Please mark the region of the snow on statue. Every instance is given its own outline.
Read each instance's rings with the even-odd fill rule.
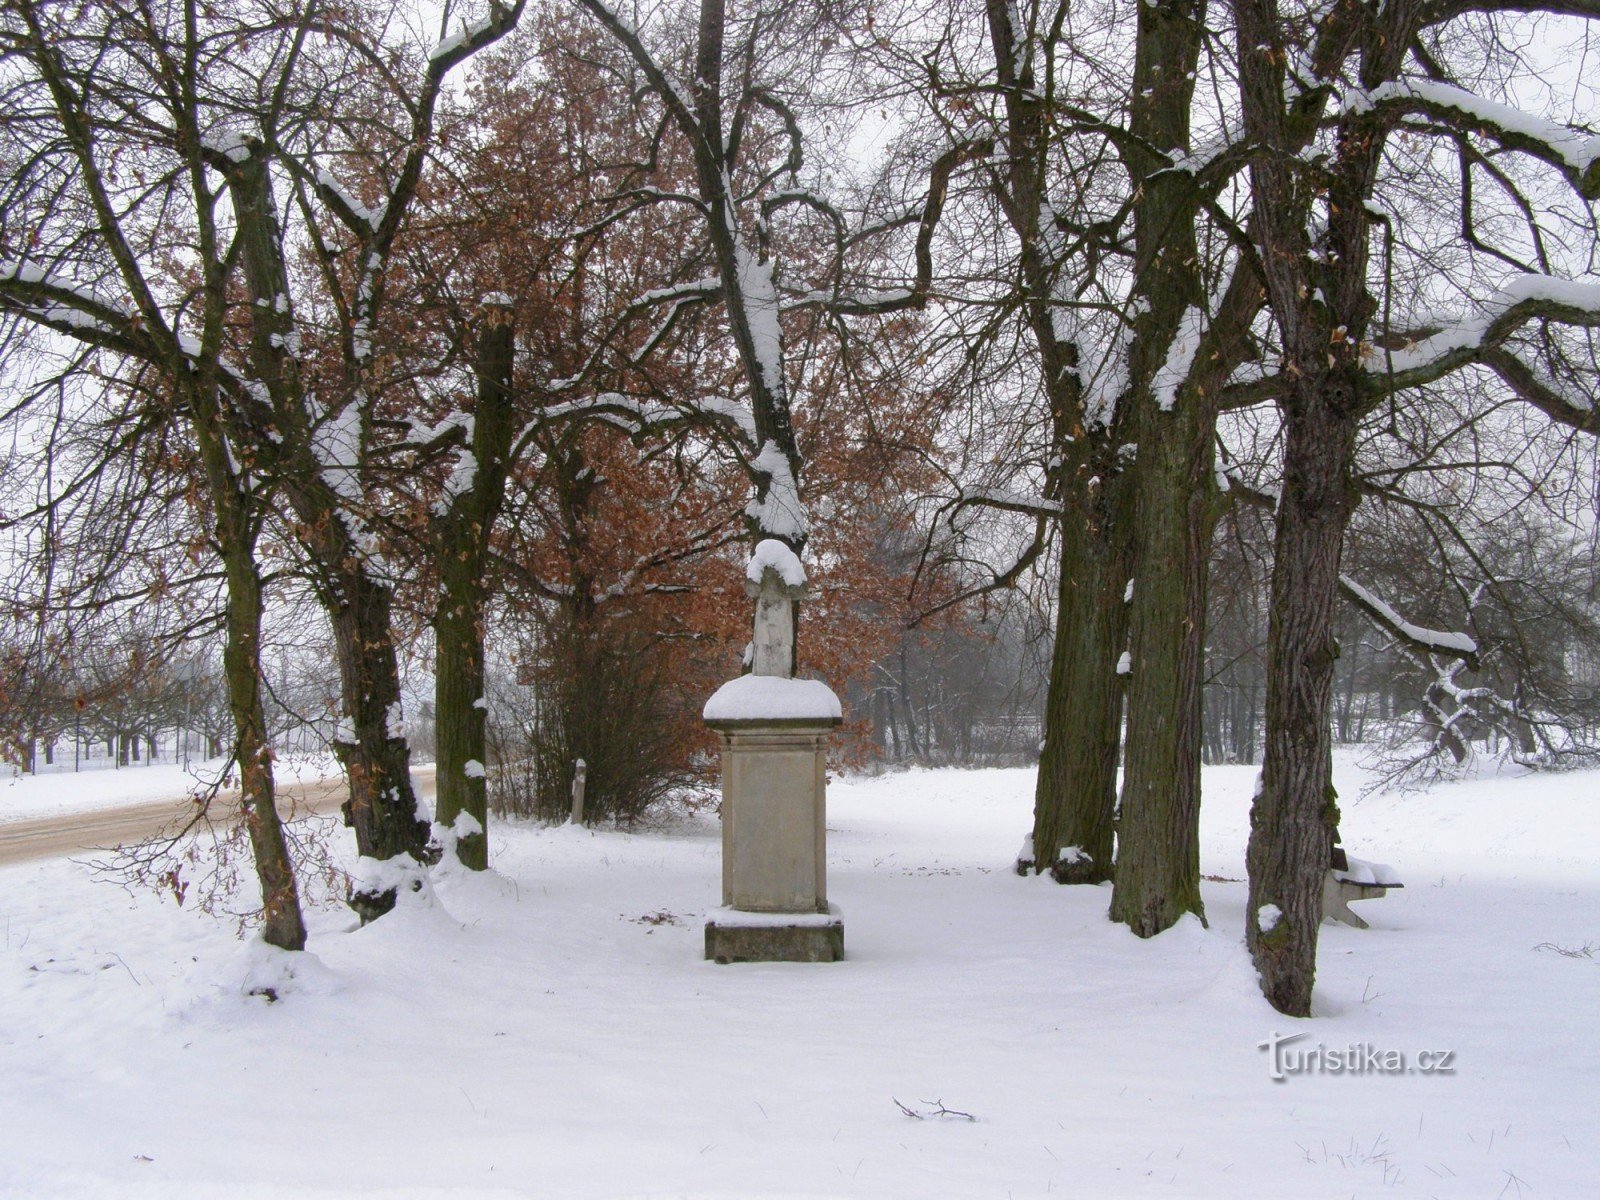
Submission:
[[[792,678],[795,662],[795,602],[804,598],[806,579],[803,567],[792,549],[776,539],[765,539],[758,543],[747,567],[746,592],[755,602],[752,675]]]

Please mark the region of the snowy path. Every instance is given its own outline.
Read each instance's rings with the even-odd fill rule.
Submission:
[[[32,819],[0,822],[0,866],[108,848],[154,837],[183,821],[192,810],[193,800],[183,797]],[[342,777],[288,785],[279,790],[279,811],[288,819],[336,812],[348,793]],[[431,776],[417,778],[424,798],[432,798]],[[237,795],[225,792],[222,798],[224,805]]]
[[[188,768],[176,764],[136,765],[119,769],[96,769],[79,772],[52,770],[40,775],[15,775],[10,768],[0,769],[0,830],[15,823],[77,813],[99,812],[158,802],[177,804],[197,790],[215,783],[227,763],[224,759],[197,760]],[[339,776],[340,770],[331,754],[283,756],[275,764],[276,781],[281,788]]]
[[[1341,782],[1351,852],[1392,863],[1410,886],[1360,909],[1374,929],[1326,928],[1313,1022],[1286,1022],[1260,1000],[1241,944],[1243,884],[1207,882],[1208,930],[1192,922],[1145,943],[1106,921],[1104,889],[1065,889],[1006,871],[1028,819],[1032,773],[936,771],[834,785],[830,792],[830,893],[845,911],[847,960],[837,965],[712,965],[700,960],[701,917],[717,900],[720,848],[709,818],[642,835],[495,827],[493,876],[442,879],[437,895],[357,932],[338,908],[313,914],[311,948],[293,978],[216,922],[165,901],[92,883],[70,862],[0,869],[0,1196],[452,1200],[657,1198],[1214,1197],[1582,1197],[1594,1194],[1600,1085],[1592,1026],[1600,994],[1600,773],[1491,781],[1359,801],[1348,769]],[[1453,1051],[1452,1074],[1302,1075],[1273,1083],[1261,1041],[1291,1029],[1329,1047]],[[1240,877],[1252,770],[1217,768],[1207,772],[1203,870],[1226,880]],[[940,1100],[978,1119],[908,1119],[894,1101],[919,1109]],[[272,982],[280,1002],[244,995],[248,982]]]

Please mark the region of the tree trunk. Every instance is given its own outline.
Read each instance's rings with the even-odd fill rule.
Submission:
[[[1209,306],[1195,228],[1201,201],[1187,174],[1163,170],[1166,156],[1131,150],[1125,156],[1135,188],[1136,296],[1140,300],[1130,358],[1137,457],[1133,470],[1134,591],[1130,608],[1127,743],[1118,825],[1118,857],[1110,915],[1144,938],[1159,933],[1189,911],[1204,918],[1199,886],[1200,730],[1203,674],[1206,579],[1215,514],[1212,501],[1216,396],[1224,379],[1214,377],[1212,346],[1191,347],[1181,377],[1164,379],[1160,393],[1154,383],[1186,341],[1200,342]],[[1195,69],[1202,37],[1204,0],[1140,8],[1130,131],[1151,147],[1186,149],[1189,143]],[[1204,340],[1216,344],[1219,330],[1213,327]],[[1218,312],[1216,325],[1235,314]]]
[[[434,624],[436,636],[436,688],[437,822],[456,830],[455,853],[462,865],[475,870],[487,869],[486,711],[484,697],[484,614],[487,592],[485,573],[489,537],[500,507],[512,429],[510,387],[515,331],[509,305],[489,307],[480,337],[478,364],[479,390],[474,412],[472,450],[478,467],[471,486],[455,496],[434,531],[440,578]],[[462,814],[467,816],[466,829],[455,828]]]
[[[1125,767],[1118,822],[1118,854],[1110,915],[1144,938],[1163,931],[1189,911],[1205,919],[1199,887],[1200,736],[1207,568],[1214,517],[1211,488],[1214,411],[1197,397],[1184,396],[1170,413],[1152,413],[1141,434],[1136,510],[1139,541],[1130,618],[1130,666]],[[1172,423],[1157,435],[1151,425]]]
[[[1046,704],[1044,743],[1037,776],[1034,817],[1035,868],[1066,884],[1092,884],[1111,880],[1113,869],[1116,781],[1124,686],[1116,670],[1127,632],[1126,582],[1128,577],[1127,539],[1120,516],[1124,476],[1116,476],[1105,486],[1085,487],[1079,497],[1087,520],[1077,521],[1070,515],[1064,520],[1056,632]]]
[[[1070,295],[1056,293],[1065,268],[1048,191],[1055,126],[1036,76],[1029,32],[1017,26],[1017,8],[1001,0],[985,4],[989,38],[1004,103],[1005,171],[993,175],[994,196],[1018,240],[1018,291],[1027,325],[1038,349],[1040,378],[1049,406],[1046,457],[1052,464],[1045,497],[1061,504],[1061,547],[1055,639],[1045,708],[1043,747],[1037,776],[1033,834],[1035,871],[1048,871],[1061,883],[1098,883],[1111,878],[1116,768],[1122,709],[1122,684],[1115,671],[1127,631],[1124,592],[1128,567],[1124,521],[1124,478],[1116,455],[1123,409],[1088,417],[1079,372],[1079,348],[1062,316],[1070,312]]]
[[[382,861],[406,855],[419,864],[426,861],[430,825],[421,813],[410,779],[408,745],[398,725],[400,686],[391,617],[392,595],[387,587],[375,581],[359,563],[351,562],[338,573],[331,615],[341,679],[342,710],[346,716],[332,745],[347,775],[350,795],[343,809],[346,823],[354,830],[360,855]],[[393,909],[397,894],[391,889],[361,889],[351,896],[351,906],[365,923]]]
[[[1267,737],[1261,786],[1251,812],[1247,939],[1268,999],[1281,1013],[1309,1016],[1324,877],[1328,868],[1339,813],[1331,780],[1331,699],[1336,648],[1333,626],[1342,540],[1355,500],[1350,481],[1357,418],[1337,413],[1317,390],[1308,389],[1286,405],[1285,481],[1278,512],[1268,652]]]
[[[1266,997],[1280,1013],[1309,1016],[1323,891],[1339,811],[1331,783],[1331,702],[1336,646],[1332,629],[1343,535],[1358,498],[1351,472],[1362,405],[1360,353],[1374,309],[1368,278],[1372,219],[1368,204],[1389,130],[1371,110],[1347,107],[1338,117],[1337,152],[1323,173],[1328,217],[1314,232],[1311,208],[1316,192],[1307,185],[1297,157],[1321,124],[1329,92],[1310,93],[1285,103],[1285,64],[1299,52],[1281,45],[1286,31],[1271,0],[1238,0],[1235,9],[1244,133],[1264,149],[1250,164],[1253,233],[1283,348],[1283,481],[1278,509],[1269,629],[1265,745],[1261,787],[1254,803],[1248,857],[1247,941]],[[1330,9],[1316,35],[1325,72],[1358,55],[1362,87],[1375,88],[1395,75],[1414,40],[1422,6],[1414,0],[1398,0],[1382,6],[1342,5]]]
[[[314,412],[319,405],[307,392],[298,361],[292,352],[294,317],[285,300],[292,294],[270,175],[264,154],[250,153],[229,180],[242,248],[240,258],[251,299],[251,368],[264,386],[272,408],[257,417],[272,423],[278,435],[259,446],[272,447],[283,490],[296,519],[295,534],[314,565],[318,597],[330,617],[334,634],[344,718],[332,745],[348,776],[350,795],[344,807],[345,821],[355,830],[359,854],[382,861],[404,854],[419,862],[426,858],[429,828],[419,814],[409,772],[409,750],[398,729],[399,675],[391,621],[392,589],[373,575],[344,500],[329,479],[329,468],[315,448]],[[396,901],[392,888],[379,892],[357,891],[350,904],[365,922],[390,910]],[[360,453],[334,468],[346,478],[360,474]],[[360,379],[351,379],[343,404],[359,405]]]
[[[240,769],[242,814],[261,891],[264,918],[263,937],[267,943],[286,950],[303,950],[306,934],[293,867],[275,803],[275,784],[263,693],[263,671],[260,657],[263,585],[256,557],[257,522],[248,506],[248,494],[236,471],[210,385],[199,387],[190,397],[193,425],[215,511],[215,539],[224,570],[227,596],[223,669],[234,737],[233,755]]]
[[[275,803],[275,784],[261,688],[260,639],[261,609],[261,580],[254,560],[253,541],[241,529],[218,535],[227,579],[228,602],[223,663],[236,739],[235,754],[241,774],[241,808],[261,890],[264,917],[263,940],[285,950],[302,950],[306,937],[295,878]]]

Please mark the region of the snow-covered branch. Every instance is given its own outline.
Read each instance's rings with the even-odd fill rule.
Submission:
[[[1348,576],[1341,574],[1339,580],[1340,592],[1377,625],[1416,652],[1427,655],[1441,655],[1460,660],[1473,670],[1478,670],[1478,647],[1476,641],[1465,633],[1434,630],[1407,621],[1386,601]]]
[[[1439,81],[1410,79],[1391,81],[1365,92],[1354,92],[1346,95],[1346,111],[1391,110],[1422,115],[1455,128],[1464,128],[1539,159],[1559,170],[1586,200],[1600,199],[1600,136],[1558,124]]]
[[[1527,274],[1514,277],[1481,304],[1479,312],[1433,331],[1400,349],[1387,351],[1374,347],[1364,353],[1363,364],[1375,390],[1381,393],[1430,383],[1470,363],[1485,361],[1487,356],[1525,323],[1538,319],[1579,326],[1600,327],[1600,280],[1569,280],[1545,275]]]
[[[622,44],[687,137],[698,141],[699,131],[694,106],[684,91],[646,46],[638,28],[618,11],[602,0],[576,0],[582,9],[588,12],[614,37]]]

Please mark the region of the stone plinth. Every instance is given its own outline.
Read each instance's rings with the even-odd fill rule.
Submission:
[[[828,735],[840,722],[837,698],[823,683],[749,675],[724,687],[706,707],[706,722],[719,733],[722,754],[723,907],[707,916],[705,957],[719,961],[835,961],[843,956],[843,920],[827,900],[825,860],[825,754]]]
[[[831,962],[843,959],[843,918],[838,906],[830,904],[828,911],[819,913],[751,913],[728,907],[715,909],[708,913],[705,929],[705,957],[721,963],[760,961]]]

